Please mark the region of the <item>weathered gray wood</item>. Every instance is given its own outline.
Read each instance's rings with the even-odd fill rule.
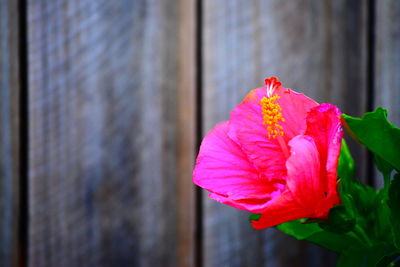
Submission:
[[[193,110],[193,61],[192,25],[182,29],[182,22],[191,23],[189,14],[183,14],[182,8],[193,3],[160,0],[116,1],[63,0],[45,1],[30,0],[28,4],[29,20],[30,148],[30,199],[29,266],[177,266],[191,266],[191,247],[184,248],[181,242],[193,247],[192,235],[193,211],[192,188],[190,171],[193,162],[182,157],[193,152]],[[176,114],[184,109],[188,111],[187,117]],[[178,123],[189,122],[188,129]],[[189,254],[185,256],[177,255],[187,250]],[[185,138],[178,141],[177,133]],[[181,50],[188,59],[181,58]],[[187,222],[186,228],[177,228]],[[180,75],[192,75],[184,78]]]
[[[400,26],[400,2],[395,0],[385,0],[381,1],[376,1],[376,12],[375,45],[375,89],[374,106],[382,106],[388,109],[388,117],[395,125],[400,126]]]
[[[18,21],[18,12],[17,1],[6,1],[0,1],[0,266],[17,266],[19,263],[19,253],[18,238],[19,230],[18,226],[19,222],[19,143],[19,96],[20,92],[19,73],[19,63],[18,40],[19,36]]]
[[[366,22],[367,18],[366,1],[331,1],[309,0],[296,1],[268,0],[205,0],[204,13],[204,104],[205,133],[217,123],[228,119],[229,113],[243,98],[249,90],[263,85],[263,79],[270,76],[278,76],[285,86],[304,93],[320,102],[331,102],[340,107],[343,112],[359,117],[367,108],[366,67]],[[311,245],[307,245],[282,235],[273,229],[258,231],[253,230],[247,220],[248,214],[212,201],[205,197],[205,238],[204,242],[205,266],[325,266],[334,264],[335,255]],[[353,153],[361,165],[359,172],[360,177],[364,177],[365,153],[352,145]]]
[[[374,77],[374,96],[373,103],[374,107],[381,106],[388,110],[388,119],[400,128],[400,39],[400,1],[384,0],[382,1],[376,1],[374,40]],[[375,171],[375,186],[379,188],[383,186],[383,181],[382,176],[376,168]]]
[[[195,159],[196,143],[196,96],[195,91],[196,87],[195,36],[195,21],[196,17],[195,0],[181,0],[179,6],[179,24],[178,63],[178,82],[176,98],[177,98],[177,127],[176,131],[177,153],[177,221],[177,251],[178,255],[177,262],[177,266],[196,266],[195,257],[195,251],[198,245],[195,239],[195,226],[197,222],[195,206],[195,192],[192,180],[192,173]]]

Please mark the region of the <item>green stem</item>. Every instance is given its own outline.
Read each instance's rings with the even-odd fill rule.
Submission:
[[[360,242],[361,245],[363,242],[364,242],[362,238],[353,231],[351,231],[347,233],[348,235]]]
[[[358,234],[361,238],[363,240],[367,243],[368,246],[372,247],[372,243],[368,236],[365,232],[363,228],[361,227],[359,226],[361,225],[356,224],[354,230],[354,232]]]

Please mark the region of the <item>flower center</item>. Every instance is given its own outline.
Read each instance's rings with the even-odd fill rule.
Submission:
[[[283,128],[279,123],[285,121],[281,112],[282,108],[276,101],[280,98],[277,94],[273,94],[275,95],[261,98],[261,103],[263,119],[263,124],[267,126],[268,136],[269,139],[284,135]]]

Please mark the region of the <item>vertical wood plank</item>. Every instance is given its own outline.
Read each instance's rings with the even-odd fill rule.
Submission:
[[[5,267],[12,266],[17,266],[19,263],[18,230],[19,218],[19,147],[19,95],[20,91],[19,74],[19,60],[18,43],[19,37],[18,18],[19,18],[17,1],[1,1],[0,4],[0,107],[0,265]]]
[[[385,0],[383,1],[376,1],[376,17],[375,40],[376,44],[375,55],[375,91],[374,106],[382,106],[388,109],[388,117],[391,122],[400,127],[400,42],[400,2],[393,0]]]
[[[29,266],[38,266],[191,266],[192,254],[181,256],[184,252],[191,253],[193,221],[193,194],[189,170],[192,165],[190,155],[193,151],[193,125],[190,119],[193,113],[192,28],[190,18],[182,9],[186,6],[192,10],[191,2],[157,0],[119,1],[31,0],[28,5],[29,18],[30,136],[30,221]],[[183,29],[182,22],[189,23]]]
[[[195,32],[195,27],[196,9],[195,0],[179,0],[179,38],[178,69],[177,106],[177,128],[176,133],[177,153],[177,240],[178,266],[195,266],[195,251],[197,245],[195,239],[195,225],[197,222],[195,207],[195,191],[192,179],[192,172],[195,160],[196,128],[196,95],[195,91],[196,87],[196,72],[195,51],[196,47]]]
[[[381,106],[388,110],[388,119],[397,126],[400,127],[400,43],[400,31],[399,27],[400,19],[400,5],[399,1],[385,0],[383,1],[375,1],[374,11],[375,13],[375,28],[371,29],[374,35],[374,50],[372,56],[374,57],[373,76],[374,81],[373,104],[374,107]],[[374,185],[379,188],[383,186],[383,180],[382,175],[375,167]]]
[[[249,90],[263,85],[263,79],[270,76],[278,76],[285,86],[304,93],[320,102],[331,102],[340,107],[343,112],[356,116],[360,115],[367,109],[366,66],[366,22],[367,18],[366,1],[326,1],[312,0],[292,1],[270,0],[229,0],[223,1],[205,0],[204,15],[204,107],[205,131],[209,130],[218,122],[227,120],[230,112],[243,98]],[[205,245],[205,266],[333,266],[335,262],[335,255],[318,248],[282,235],[274,229],[259,231],[253,230],[247,220],[247,213],[214,202],[205,197]],[[361,165],[358,173],[361,177],[365,176],[365,152],[350,144],[353,153]]]

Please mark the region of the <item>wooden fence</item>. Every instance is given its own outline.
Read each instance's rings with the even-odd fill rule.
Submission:
[[[232,108],[237,105],[249,90],[262,85],[265,77],[278,76],[286,86],[303,92],[321,102],[333,102],[347,114],[358,116],[378,105],[388,108],[392,122],[400,123],[400,0],[186,0],[3,0],[0,4],[0,266],[211,266],[333,266],[336,256],[319,248],[283,235],[274,229],[255,231],[247,221],[247,213],[213,202],[192,185],[191,174],[200,137],[219,122],[227,119]],[[369,183],[374,182],[374,170],[368,168],[369,155],[352,142],[351,148],[358,162],[358,176]]]

